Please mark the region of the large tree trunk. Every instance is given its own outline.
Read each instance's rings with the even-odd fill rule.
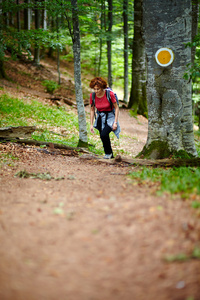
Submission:
[[[130,98],[128,107],[133,110],[134,114],[140,114],[147,117],[147,107],[146,84],[146,64],[145,47],[143,35],[143,0],[134,0],[134,32],[132,60],[132,84]]]
[[[86,146],[87,144],[87,131],[86,120],[85,111],[84,107],[82,90],[81,77],[81,71],[80,42],[80,35],[79,26],[78,11],[77,0],[71,0],[72,8],[72,12],[73,34],[73,43],[74,65],[74,70],[75,88],[77,107],[78,112],[79,130],[79,145],[77,146]]]
[[[191,82],[184,80],[183,77],[185,71],[186,65],[191,62],[191,49],[185,46],[186,43],[191,42],[192,18],[191,14],[192,10],[192,5],[191,0],[185,0],[167,1],[163,6],[163,0],[143,0],[143,11],[144,33],[147,62],[147,86],[148,114],[149,118],[148,129],[148,136],[146,144],[143,150],[143,154],[153,155],[156,158],[167,156],[172,153],[182,150],[196,157],[197,153],[195,147],[194,140],[192,114]],[[174,61],[171,65],[164,67],[157,64],[155,58],[155,54],[158,49],[163,47],[169,47],[174,53]]]

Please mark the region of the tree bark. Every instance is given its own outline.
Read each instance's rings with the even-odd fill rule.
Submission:
[[[107,51],[108,69],[108,84],[111,89],[112,87],[112,0],[108,0],[108,22],[107,39]]]
[[[7,143],[8,141],[10,142],[20,144],[24,144],[38,146],[47,146],[51,148],[51,149],[55,148],[55,149],[72,150],[78,151],[84,153],[88,153],[90,152],[85,149],[80,147],[72,147],[61,144],[60,144],[49,142],[38,141],[34,140],[22,139],[8,138],[10,137],[4,139]]]
[[[163,6],[163,0],[143,0],[143,11],[144,33],[147,62],[147,87],[148,109],[148,138],[144,149],[143,154],[147,153],[152,145],[158,146],[159,143],[168,148],[171,153],[182,150],[186,151],[189,155],[197,156],[194,141],[192,111],[191,82],[184,80],[183,77],[187,64],[191,63],[191,49],[185,46],[186,43],[191,42],[192,20],[192,7],[191,0],[185,0],[167,1]],[[155,52],[162,47],[168,47],[174,52],[175,58],[173,63],[167,67],[163,67],[157,64],[155,58]],[[162,147],[157,147],[157,158],[162,158]],[[155,146],[150,152],[154,151],[155,156]],[[151,152],[147,155],[151,156]]]
[[[46,30],[47,30],[47,13],[46,4],[46,0],[43,0],[44,4],[43,14],[42,18],[43,20],[42,19],[43,29]]]
[[[17,7],[17,29],[19,33],[21,29],[21,23],[20,20],[21,22],[20,17],[20,11]],[[18,7],[19,5],[19,0],[16,0],[16,3]]]
[[[4,64],[4,60],[0,60],[0,79],[6,79],[7,77],[5,70]]]
[[[25,0],[26,6],[26,8],[24,10],[24,29],[29,30],[31,29],[31,8],[27,6],[31,5],[30,4],[30,0]]]
[[[132,83],[129,103],[127,108],[131,108],[135,114],[140,114],[147,117],[147,106],[146,83],[146,63],[145,46],[143,34],[143,0],[134,0],[134,34],[132,54]]]
[[[195,167],[199,167],[200,165],[200,158],[186,159],[179,159],[181,158],[173,159],[159,159],[155,160],[147,159],[133,159],[117,156],[116,155],[115,161],[119,162],[123,162],[132,165],[146,166],[161,167],[189,167],[187,166]]]
[[[83,100],[82,88],[81,79],[81,58],[80,53],[81,49],[80,44],[80,33],[79,26],[78,11],[77,0],[71,0],[72,10],[73,35],[73,43],[74,65],[74,70],[75,88],[77,107],[78,112],[79,132],[79,146],[86,146],[88,142],[87,137],[87,131],[86,118]]]
[[[57,46],[57,65],[58,79],[58,83],[60,86],[61,82],[61,78],[60,65],[60,48],[58,44]],[[56,19],[57,33],[57,40],[59,40],[59,22],[58,15]]]
[[[123,13],[124,31],[124,102],[127,103],[128,103],[128,0],[124,0],[123,5]]]
[[[40,64],[40,48],[37,42],[37,37],[35,37],[36,41],[35,47],[34,50],[34,64],[37,66],[41,65]],[[37,3],[41,1],[39,0],[35,0],[35,29],[39,29],[40,27],[40,11],[37,6]]]
[[[98,65],[97,76],[100,76],[101,70],[102,54],[102,50],[103,42],[101,34],[100,33],[99,40],[99,52]],[[105,18],[105,4],[104,0],[101,0],[101,10],[100,25],[101,31],[103,31],[103,26]]]
[[[2,41],[0,44],[0,79],[5,78],[6,78],[6,75],[4,65],[4,49]],[[4,13],[2,8],[0,10],[0,40],[3,41],[3,20],[4,22],[3,13]],[[2,0],[0,0],[0,5],[2,6]]]
[[[192,40],[194,39],[198,32],[198,27],[199,11],[199,0],[192,0]],[[196,51],[196,47],[194,45],[192,48],[192,63],[194,63],[195,55]]]
[[[33,132],[37,129],[35,126],[18,126],[16,127],[10,127],[0,128],[0,138],[19,138],[24,137],[22,138],[30,137]]]
[[[106,160],[91,153],[87,154],[83,154],[80,158],[80,159],[91,160],[97,160],[102,163],[111,165],[118,164],[122,165],[126,164],[134,166],[142,166],[163,167],[190,167],[188,166],[195,167],[199,167],[200,165],[200,158],[186,159],[160,159],[156,160],[146,159],[139,159],[137,158],[133,159],[125,157],[122,157],[119,155],[116,156],[115,159]],[[118,173],[121,175],[125,175],[127,174]]]

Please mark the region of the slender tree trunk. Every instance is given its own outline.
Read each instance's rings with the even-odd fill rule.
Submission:
[[[99,54],[98,69],[98,76],[100,76],[101,70],[102,54],[103,39],[102,38],[100,34],[99,41]],[[101,0],[101,16],[100,21],[101,33],[103,30],[104,25],[105,21],[105,1],[103,0]]]
[[[40,27],[40,10],[39,10],[37,5],[40,0],[35,0],[35,29],[39,29]],[[37,42],[37,36],[36,39],[36,44],[34,50],[34,64],[38,66],[40,65],[40,48]]]
[[[16,0],[17,8],[17,31],[20,32],[21,30],[21,26],[20,11],[19,7],[20,1],[18,0]],[[21,44],[19,40],[18,43],[18,54],[21,54]]]
[[[0,43],[0,78],[6,78],[6,76],[4,66],[4,52],[3,45],[4,44]],[[2,4],[2,0],[0,0],[0,40],[3,41],[3,15]]]
[[[0,58],[0,79],[7,78],[4,65],[4,60],[1,60]]]
[[[60,50],[58,45],[57,47],[57,66],[58,78],[58,82],[59,86],[61,84],[61,80],[60,65]]]
[[[147,107],[146,84],[146,66],[145,45],[143,35],[143,0],[134,0],[134,33],[132,57],[132,82],[130,98],[128,106],[130,109],[131,107],[135,114],[140,114],[147,117]]]
[[[99,54],[98,69],[97,74],[99,77],[101,72],[101,68],[102,54],[102,46],[103,44],[101,36],[99,39]]]
[[[128,103],[128,0],[124,0],[123,5],[123,12],[124,30],[124,102],[127,103]]]
[[[79,26],[78,11],[77,0],[71,0],[72,10],[73,35],[72,40],[73,38],[73,43],[74,65],[74,72],[75,86],[76,100],[78,113],[79,131],[79,142],[78,146],[86,146],[87,144],[87,129],[85,112],[83,98],[82,90],[81,75],[81,69],[80,42],[80,33]]]
[[[60,67],[60,49],[58,44],[57,49],[57,66],[58,78],[58,82],[59,86],[61,84],[61,80]],[[59,39],[59,34],[58,36],[59,32],[59,21],[58,16],[56,20],[57,26],[57,42]]]
[[[20,15],[20,11],[18,8],[17,11],[17,27],[18,33],[21,29]],[[18,1],[20,0],[16,0],[16,2],[17,6],[18,6],[20,2]]]
[[[31,28],[31,9],[32,8],[28,7],[30,4],[30,0],[25,0],[25,2],[27,6],[25,9],[24,10],[24,29],[26,30],[30,30]]]
[[[2,22],[2,26],[4,23],[5,26],[9,26],[10,24],[9,12],[4,12],[6,13],[2,12],[3,16]],[[5,4],[6,4],[7,0],[3,0],[0,2],[0,6],[2,9]]]
[[[108,0],[108,23],[107,40],[107,51],[108,69],[108,84],[112,89],[112,0]]]
[[[46,3],[45,4],[46,0],[43,0],[44,4],[43,15],[43,19],[42,22],[44,31],[45,30],[47,30],[47,16]]]
[[[192,20],[192,7],[191,0],[185,0],[169,1],[163,6],[163,0],[143,0],[143,12],[144,32],[147,62],[147,75],[148,117],[148,135],[147,142],[143,150],[143,154],[149,155],[150,157],[157,158],[167,156],[172,153],[183,151],[194,156],[197,155],[194,142],[192,111],[191,82],[184,80],[183,77],[187,64],[191,63],[191,49],[185,46],[186,43],[191,42]],[[173,63],[167,66],[161,66],[156,63],[155,56],[158,49],[163,47],[170,48],[174,53],[174,59]]]

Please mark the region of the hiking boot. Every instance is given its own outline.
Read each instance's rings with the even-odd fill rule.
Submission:
[[[105,154],[104,159],[109,159],[113,158],[113,154],[112,153],[110,154]]]

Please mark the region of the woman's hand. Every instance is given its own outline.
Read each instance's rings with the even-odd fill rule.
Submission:
[[[91,133],[94,133],[94,129],[93,125],[90,125],[90,129]]]
[[[95,112],[95,108],[92,104],[91,106],[90,111],[90,129],[91,133],[94,133],[94,129],[93,125]]]
[[[114,132],[117,128],[117,123],[115,121],[113,124],[113,130]]]
[[[117,128],[117,122],[119,114],[119,107],[116,101],[114,104],[113,102],[113,105],[115,109],[115,120],[113,124],[113,130],[114,132]]]

